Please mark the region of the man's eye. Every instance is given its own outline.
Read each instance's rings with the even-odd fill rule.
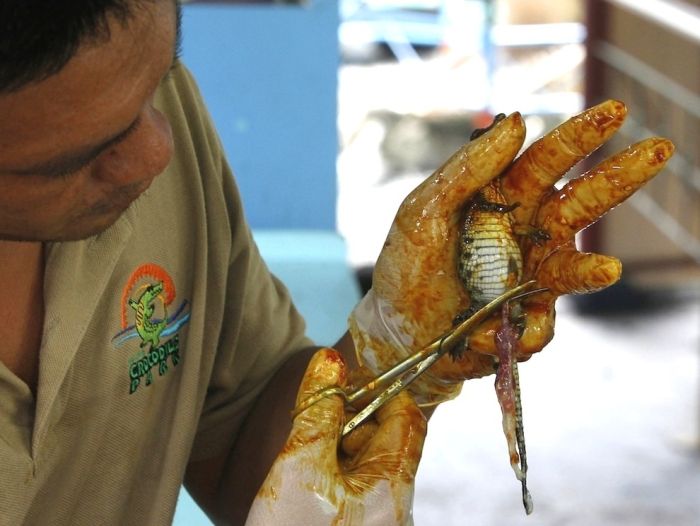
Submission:
[[[51,173],[45,174],[45,177],[51,178],[64,179],[72,177],[85,168],[92,162],[92,160],[88,160],[72,166],[69,166],[65,168]]]

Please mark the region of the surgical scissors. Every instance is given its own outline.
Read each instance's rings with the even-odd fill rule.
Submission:
[[[508,290],[478,310],[469,317],[422,349],[413,354],[359,388],[349,393],[337,386],[324,389],[304,400],[291,412],[294,417],[324,398],[335,395],[341,396],[348,405],[364,398],[382,387],[387,387],[342,427],[342,436],[346,435],[375,412],[388,401],[413,382],[441,357],[464,339],[476,327],[506,302],[548,290],[543,288],[532,289],[536,282],[532,280]]]

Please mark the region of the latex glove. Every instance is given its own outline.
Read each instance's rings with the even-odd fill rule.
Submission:
[[[350,316],[349,324],[360,363],[377,374],[436,339],[452,327],[456,315],[467,310],[471,299],[457,276],[457,252],[460,221],[464,207],[481,188],[493,181],[510,203],[520,203],[511,213],[516,226],[545,231],[551,238],[538,246],[527,236],[517,238],[524,260],[523,280],[536,279],[538,286],[551,288],[549,293],[536,295],[524,301],[525,323],[518,356],[521,360],[542,349],[553,337],[555,299],[562,294],[593,292],[618,281],[622,265],[613,257],[577,252],[573,236],[631,195],[660,170],[673,152],[673,145],[667,139],[649,138],[608,159],[557,191],[553,186],[569,169],[607,141],[621,125],[627,112],[623,103],[609,100],[569,120],[532,145],[513,163],[525,137],[524,123],[518,112],[509,116],[480,137],[466,144],[402,202],[375,267],[372,288]],[[458,360],[446,355],[410,387],[418,404],[432,405],[456,396],[463,380],[495,372],[494,332],[500,323],[497,314],[469,336],[469,349]]]
[[[250,526],[289,525],[320,526],[331,525],[373,525],[384,526],[412,524],[413,485],[426,431],[426,419],[408,394],[403,392],[376,413],[377,422],[365,428],[361,442],[348,454],[340,449],[340,434],[344,421],[344,401],[337,395],[326,398],[311,406],[295,418],[290,436],[254,500],[246,525]],[[326,387],[346,385],[345,366],[339,353],[331,349],[322,349],[313,356],[301,384],[297,398],[297,404]]]

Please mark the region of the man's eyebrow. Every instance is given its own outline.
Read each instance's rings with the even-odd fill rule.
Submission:
[[[109,138],[97,144],[82,148],[76,151],[63,154],[53,159],[28,167],[12,170],[12,173],[19,175],[34,175],[53,176],[72,172],[76,171],[97,157],[103,152],[123,141],[137,128],[140,122],[140,115],[131,124],[121,131]]]

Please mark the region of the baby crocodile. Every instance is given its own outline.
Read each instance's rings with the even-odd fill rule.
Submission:
[[[549,237],[546,232],[527,226],[523,227],[515,225],[510,212],[520,204],[509,204],[501,192],[497,178],[481,189],[465,207],[461,227],[458,250],[458,275],[470,298],[470,306],[466,312],[456,317],[455,324],[459,323],[488,303],[520,283],[522,277],[523,259],[516,235],[528,235],[537,243]],[[469,139],[473,140],[490,129],[501,120],[505,118],[505,114],[498,114],[488,128],[475,130]],[[451,352],[452,358],[459,358],[466,346],[458,345]]]

